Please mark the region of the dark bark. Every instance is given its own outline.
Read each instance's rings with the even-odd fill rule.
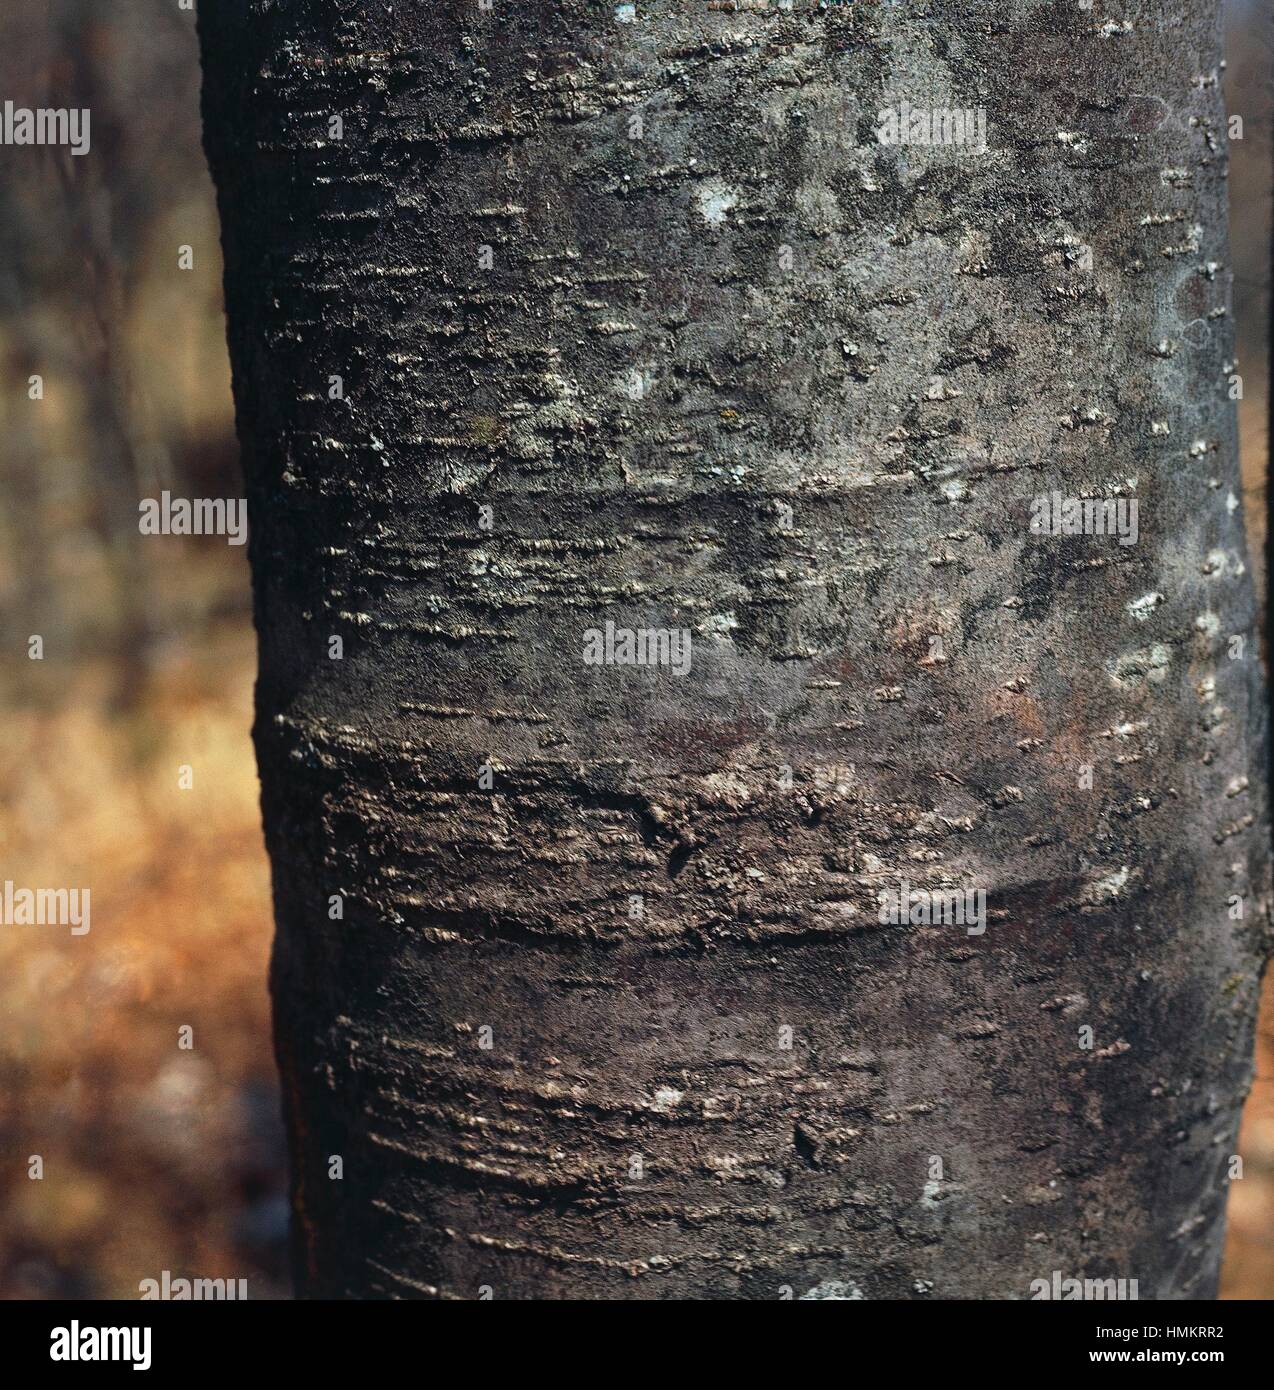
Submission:
[[[669,0],[620,23],[613,3],[275,1],[203,7],[206,141],[223,212],[229,333],[250,506],[260,663],[256,736],[278,921],[273,989],[294,1159],[299,1286],[320,1295],[528,1298],[1026,1297],[1041,1276],[1137,1278],[1141,1297],[1209,1297],[1219,1261],[1229,1157],[1246,1088],[1269,909],[1261,683],[1238,497],[1217,11],[1204,0],[1123,5],[1119,22],[1059,0],[741,9]],[[1140,540],[1029,534],[1031,499],[1050,492],[1139,499]],[[987,110],[987,150],[882,146],[877,112],[901,103]],[[693,631],[691,672],[583,664],[583,634],[606,623]],[[880,925],[876,894],[900,882],[985,889],[989,927]]]

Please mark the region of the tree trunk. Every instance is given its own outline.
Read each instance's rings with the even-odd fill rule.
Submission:
[[[1030,1298],[1040,1278],[1136,1278],[1142,1299],[1212,1295],[1269,916],[1263,701],[1238,489],[1217,4],[1130,7],[1128,22],[1070,3],[544,2],[261,0],[203,7],[206,142],[222,205],[230,345],[247,479],[261,664],[255,732],[278,921],[272,986],[293,1156],[298,1286],[307,1295],[454,1298]],[[1038,497],[1119,503],[1084,513],[1081,534],[1033,533]]]

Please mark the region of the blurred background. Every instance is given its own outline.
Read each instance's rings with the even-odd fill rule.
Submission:
[[[92,885],[92,931],[74,940],[55,927],[0,931],[0,1297],[135,1297],[145,1277],[247,1278],[250,1298],[286,1297],[286,1174],[265,986],[272,924],[250,731],[255,651],[246,550],[220,538],[138,536],[138,499],[170,488],[177,496],[241,496],[222,308],[219,230],[200,140],[196,18],[173,0],[23,0],[0,11],[0,97],[22,106],[91,107],[91,155],[75,159],[64,149],[0,147],[0,615],[6,659],[0,663],[0,876],[25,885]],[[29,635],[44,636],[45,660],[27,660]],[[30,1153],[44,1157],[44,1181],[27,1179]],[[44,376],[44,400],[28,400],[30,375]],[[178,791],[178,765],[193,766],[193,787]],[[179,270],[179,246],[192,247],[193,269]],[[180,1027],[192,1028],[193,1049],[178,1048]]]
[[[74,159],[66,149],[0,147],[0,642],[0,876],[21,885],[92,885],[93,929],[70,948],[63,928],[0,932],[0,1298],[136,1297],[141,1278],[247,1278],[250,1298],[286,1297],[286,1175],[265,986],[272,922],[249,731],[255,659],[246,550],[214,537],[139,537],[137,501],[169,487],[177,496],[240,496],[221,299],[218,228],[199,132],[199,76],[193,15],[174,0],[27,0],[0,13],[0,97],[24,106],[91,107],[92,156]],[[1229,110],[1244,117],[1244,136],[1231,147],[1232,228],[1240,354],[1244,497],[1254,563],[1261,565],[1265,518],[1274,0],[1227,0]],[[1274,989],[1267,988],[1254,1086],[1241,1137],[1245,1176],[1232,1184],[1223,1297],[1274,1298]],[[27,660],[30,635],[43,636],[45,660]],[[28,1179],[28,1155],[44,1158],[44,1180]],[[193,787],[178,791],[179,765],[194,767]],[[43,376],[44,399],[29,400],[28,379]],[[179,270],[178,247],[192,248],[193,268]],[[192,1029],[193,1049],[178,1047],[181,1028]]]

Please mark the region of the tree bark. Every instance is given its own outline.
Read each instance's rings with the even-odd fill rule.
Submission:
[[[1036,1278],[1136,1278],[1141,1298],[1211,1297],[1269,928],[1265,719],[1238,493],[1218,7],[1209,0],[1086,11],[1073,3],[638,3],[262,1],[202,7],[206,142],[222,209],[230,345],[247,482],[261,663],[255,732],[278,921],[272,984],[293,1160],[297,1275],[305,1295],[452,1298],[1029,1298]],[[1139,536],[1031,534],[1036,497],[1137,500]],[[691,666],[588,664],[587,641],[605,625],[691,634]],[[880,893],[984,890],[986,927],[881,921]],[[888,143],[877,131],[900,106],[985,113],[986,142]]]

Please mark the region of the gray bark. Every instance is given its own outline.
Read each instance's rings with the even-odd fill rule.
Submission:
[[[610,3],[260,1],[202,7],[206,143],[222,206],[229,334],[250,507],[260,666],[256,736],[278,923],[272,987],[293,1154],[298,1280],[308,1295],[452,1298],[1027,1298],[1037,1277],[1135,1277],[1143,1299],[1211,1296],[1270,917],[1261,681],[1238,495],[1217,5],[1203,0],[1080,9],[1075,3],[638,4],[631,23]],[[1032,499],[1052,492],[1139,501],[1139,538],[1031,535]],[[618,626],[691,631],[691,669],[585,664],[586,632]],[[986,891],[987,928],[879,922],[879,894],[899,885]],[[982,107],[988,148],[882,144],[880,111]]]

